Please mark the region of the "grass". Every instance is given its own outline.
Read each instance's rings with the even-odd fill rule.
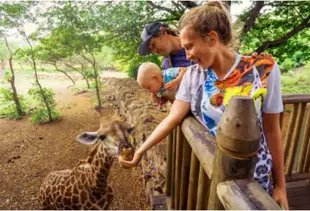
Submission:
[[[282,93],[285,94],[310,94],[310,85],[309,87],[310,79],[310,63],[308,63],[308,64],[300,68],[293,70],[290,71],[281,75]]]

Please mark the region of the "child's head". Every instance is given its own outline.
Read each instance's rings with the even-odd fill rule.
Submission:
[[[155,64],[150,62],[146,62],[146,63],[141,64],[138,70],[137,81],[141,88],[147,89],[151,92],[155,93],[159,92],[164,85],[163,77],[162,74],[161,70],[158,65]]]

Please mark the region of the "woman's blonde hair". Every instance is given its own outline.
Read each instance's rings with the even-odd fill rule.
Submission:
[[[229,47],[233,47],[236,43],[235,35],[232,30],[232,24],[230,15],[228,11],[224,5],[220,2],[216,1],[212,1],[207,3],[202,6],[194,8],[190,10],[185,14],[181,17],[178,27],[180,32],[184,27],[188,26],[194,31],[198,33],[203,37],[208,37],[209,32],[213,31],[217,32],[220,41]]]

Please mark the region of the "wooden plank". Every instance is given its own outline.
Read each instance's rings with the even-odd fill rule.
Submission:
[[[289,209],[292,210],[310,210],[310,205],[303,205],[299,206],[297,206],[291,207],[290,205]]]
[[[304,116],[306,105],[307,104],[298,104],[298,111],[296,120],[294,124],[295,124],[294,131],[291,142],[288,154],[288,157],[286,169],[285,173],[289,175],[291,175],[293,170],[293,167],[296,155],[297,148],[299,143],[300,133]]]
[[[310,179],[310,173],[302,173],[296,172],[291,175],[285,175],[286,182],[290,182],[294,181],[303,180]]]
[[[166,140],[167,140],[166,149],[166,194],[167,196],[171,196],[172,182],[172,163],[173,145],[173,133],[169,134]]]
[[[199,174],[198,184],[197,197],[196,210],[206,210],[208,206],[208,202],[209,196],[210,180],[206,174],[202,165],[200,165]]]
[[[309,172],[310,166],[310,137],[309,137],[307,150],[306,153],[305,163],[303,168],[303,172]]]
[[[276,210],[281,209],[277,202],[273,200],[273,198],[254,180],[235,180],[236,183],[243,192],[255,206],[257,211],[258,210]]]
[[[219,198],[225,209],[226,210],[254,210],[258,209],[256,207],[246,196],[236,183],[235,181],[224,181],[226,182],[219,183],[217,187],[217,193]]]
[[[302,180],[298,181],[290,182],[286,183],[286,187],[287,189],[291,188],[304,187],[309,186],[310,182],[309,184],[309,180]]]
[[[183,141],[183,149],[182,164],[181,181],[180,196],[179,209],[181,210],[185,210],[187,206],[188,189],[189,179],[190,167],[191,159],[190,161],[191,154],[191,150],[190,146],[186,140],[184,140],[184,138],[182,134],[181,133],[181,138]]]
[[[296,120],[297,114],[298,105],[296,104],[294,104],[293,107],[292,114],[291,112],[289,123],[286,134],[284,144],[284,154],[285,164],[288,159],[288,152],[290,148],[291,144],[291,141],[294,129],[294,125]]]
[[[184,140],[180,139],[181,135],[181,131],[182,132],[180,127],[177,128],[176,139],[176,164],[175,181],[175,189],[174,208],[177,209],[178,209],[179,205],[180,195],[180,183],[181,183],[180,179],[181,175],[182,159],[182,152],[183,148],[182,147],[183,141]]]
[[[291,197],[295,196],[310,195],[310,186],[306,186],[304,187],[288,188],[287,190],[287,194],[288,198]]]
[[[166,197],[170,199],[171,200],[167,201],[168,209],[174,209],[175,199],[175,169],[176,151],[176,130],[173,130],[172,135],[173,140],[172,149],[172,158],[171,181],[171,197]]]
[[[310,94],[289,94],[287,95],[282,95],[282,99],[284,104],[288,104],[301,103],[309,103],[310,101]]]
[[[193,151],[194,151],[197,157],[201,164],[200,164],[207,174],[210,179],[212,175],[212,174],[214,155],[216,147],[215,140],[215,139],[206,128],[193,117],[189,115],[183,122],[181,126],[184,134]]]
[[[306,154],[309,143],[310,135],[310,103],[307,107],[307,114],[305,119],[305,123],[303,137],[302,141],[301,150],[299,158],[297,171],[300,172],[306,172],[306,169],[303,167],[305,166]]]
[[[289,206],[295,207],[293,206],[309,205],[310,207],[310,195],[304,195],[300,196],[292,196],[288,198]]]
[[[167,205],[167,209],[170,210],[174,210],[174,208],[170,206],[174,204],[172,203],[171,199],[172,201],[172,196],[167,196],[166,199]]]
[[[187,210],[194,210],[196,206],[197,196],[198,179],[199,175],[199,162],[194,152],[195,151],[192,151],[191,156],[191,162],[190,167],[191,165],[190,171],[189,188],[188,193]]]

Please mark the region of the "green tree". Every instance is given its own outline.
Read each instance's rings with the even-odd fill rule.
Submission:
[[[18,29],[21,25],[22,24],[20,20],[24,18],[30,18],[26,15],[26,10],[29,8],[30,4],[26,2],[26,3],[15,4],[7,3],[1,4],[0,7],[1,14],[0,19],[1,17],[0,26],[0,37],[3,38],[4,43],[7,49],[8,55],[7,53],[10,70],[10,75],[7,79],[7,80],[10,84],[12,90],[11,95],[12,93],[12,98],[15,104],[17,117],[21,117],[24,113],[20,100],[18,96],[15,84],[15,74],[13,64],[13,53],[10,46],[8,42],[8,31],[12,29]],[[1,65],[2,67],[4,62],[1,58]]]
[[[99,92],[101,85],[98,63],[96,59],[96,54],[100,53],[104,43],[103,40],[103,36],[100,32],[97,24],[98,12],[96,5],[90,2],[64,2],[66,3],[55,4],[48,13],[44,15],[51,21],[48,27],[51,31],[57,30],[63,32],[60,39],[56,41],[62,46],[66,46],[71,50],[70,55],[77,55],[81,57],[91,65],[93,70],[92,77],[95,82],[95,86],[98,105],[101,106],[100,94]]]
[[[241,34],[243,39],[241,40],[243,41],[241,46],[242,52],[248,52],[255,51],[259,53],[263,51],[270,53],[278,59],[280,63],[291,61],[292,63],[292,67],[301,65],[310,60],[310,12],[310,1],[278,1],[274,2],[266,1],[256,1],[250,9],[250,10],[241,15],[239,21],[244,23]]]

